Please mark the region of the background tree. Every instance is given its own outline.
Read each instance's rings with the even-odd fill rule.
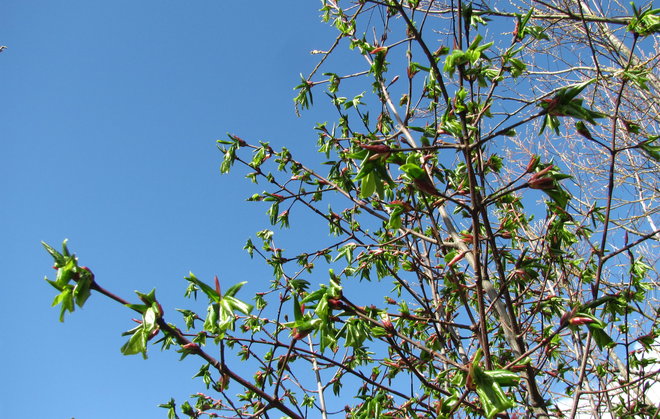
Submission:
[[[151,291],[130,302],[105,290],[65,247],[60,252],[46,245],[59,272],[51,283],[57,290],[62,318],[96,291],[141,314],[121,352],[146,355],[149,340],[203,360],[198,373],[207,390],[177,408],[174,399],[163,405],[171,416],[265,416],[276,410],[289,417],[348,415],[352,417],[491,417],[519,412],[541,417],[609,412],[617,416],[656,415],[658,410],[649,387],[657,378],[657,362],[640,359],[640,348],[650,348],[658,334],[656,210],[658,170],[657,33],[660,29],[660,10],[648,7],[544,2],[493,5],[434,1],[322,1],[322,19],[337,29],[337,37],[320,55],[319,65],[301,80],[295,100],[297,108],[308,108],[324,92],[337,120],[316,125],[320,160],[304,163],[286,149],[275,150],[267,143],[252,144],[235,135],[220,141],[223,174],[236,165],[246,169],[247,178],[269,189],[249,198],[267,204],[271,225],[316,231],[304,211],[328,227],[331,236],[317,236],[315,248],[280,248],[280,231],[262,230],[244,248],[273,268],[271,284],[251,299],[240,294],[243,283],[227,286],[189,276],[186,297],[204,299],[207,312],[179,309],[184,321],[177,326]],[[252,376],[240,375],[232,365],[238,358],[254,369]],[[341,49],[362,58],[351,61]]]

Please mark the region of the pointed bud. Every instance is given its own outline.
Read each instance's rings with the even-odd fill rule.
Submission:
[[[339,310],[343,309],[343,303],[341,300],[334,298],[328,298],[328,300],[327,301],[329,306],[334,309]]]
[[[597,321],[593,319],[588,317],[574,317],[569,320],[569,324],[572,325],[582,325],[594,323]]]
[[[534,173],[531,177],[528,183],[532,189],[539,189],[546,190],[553,189],[555,186],[553,177],[544,176],[553,169],[554,165],[549,165],[538,172]]]
[[[554,165],[548,165],[548,166],[539,171],[540,172],[535,173],[536,176],[542,176],[546,174],[554,168]]]
[[[512,32],[513,38],[513,42],[516,42],[520,40],[519,37],[520,21],[516,21],[515,27],[513,33]]]
[[[509,239],[512,238],[512,233],[509,231],[508,231],[504,230],[506,231],[501,231],[499,232],[499,236],[505,239]]]
[[[382,327],[388,332],[386,337],[390,337],[394,336],[395,332],[395,328],[388,315],[385,315],[385,316],[382,321]]]
[[[434,196],[440,196],[439,192],[427,176],[423,176],[414,180],[414,184],[417,188],[419,190],[429,195]]]
[[[359,144],[358,143],[359,147],[377,154],[387,153],[391,153],[391,149],[388,145],[384,144]]]
[[[447,264],[448,267],[452,266],[464,258],[467,253],[468,252],[462,251],[464,252],[461,252],[457,255],[449,262]]]
[[[215,285],[215,289],[218,295],[221,296],[221,290],[219,280],[217,275],[215,275],[214,278]]]
[[[193,352],[197,352],[199,349],[199,345],[195,344],[197,343],[190,342],[190,343],[183,345],[182,346],[183,349],[187,351]]]
[[[306,337],[310,333],[312,329],[306,330],[299,330],[296,328],[294,328],[293,331],[293,339],[297,340],[301,340]]]
[[[535,170],[538,165],[540,161],[540,157],[537,155],[533,155],[530,159],[526,168],[526,173],[531,173]]]
[[[550,177],[542,177],[540,178],[534,177],[528,181],[528,185],[529,183],[530,188],[534,189],[549,190],[555,187],[554,183],[554,179]]]

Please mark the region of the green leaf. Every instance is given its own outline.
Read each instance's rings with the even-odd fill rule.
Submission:
[[[223,175],[229,172],[236,159],[236,152],[238,148],[238,144],[233,144],[224,151],[224,155],[223,160],[220,167],[220,171]]]
[[[660,161],[660,146],[651,144],[656,141],[660,136],[656,136],[652,136],[647,140],[643,142],[639,145],[641,149],[645,151],[648,155],[650,157],[656,161]]]
[[[355,318],[347,320],[344,327],[345,331],[345,341],[344,346],[346,347],[361,348],[363,344],[366,340],[371,338],[371,334],[370,330],[363,321]]]
[[[390,229],[396,229],[394,230],[401,228],[402,225],[401,216],[404,212],[404,209],[401,207],[395,207],[390,214],[390,216],[387,224],[387,228]]]
[[[143,325],[144,323],[145,330],[153,330],[156,326],[156,322],[159,316],[157,308],[151,307],[149,308],[148,308],[144,314],[143,321]]]
[[[412,180],[425,177],[426,173],[421,167],[415,164],[411,163],[406,163],[398,169],[402,171]]]
[[[214,334],[219,332],[218,322],[219,318],[219,309],[218,304],[210,304],[207,309],[207,315],[203,325],[203,329],[208,332]]]
[[[615,344],[611,337],[603,329],[601,324],[595,323],[586,325],[592,333],[592,335],[597,345],[601,350],[605,348],[611,348],[615,346]]]
[[[376,178],[373,171],[371,172],[364,177],[363,177],[361,182],[360,197],[364,199],[371,197],[376,190]]]
[[[216,302],[220,302],[220,295],[211,287],[200,280],[191,272],[190,272],[188,277],[183,278],[185,279],[203,291],[208,297],[210,301]]]
[[[558,185],[556,189],[544,190],[544,191],[556,204],[560,209],[565,209],[571,197],[570,194],[560,187]]]
[[[501,386],[517,386],[520,381],[520,376],[517,374],[508,370],[498,369],[500,370],[492,370],[484,371],[484,373],[494,380],[498,384]]]
[[[627,27],[628,30],[636,35],[644,37],[660,32],[660,9],[651,9],[650,5],[648,9],[642,11],[637,9],[634,3],[630,2],[634,12],[634,16]]]
[[[481,379],[477,385],[476,391],[482,404],[486,417],[490,419],[497,414],[505,411],[515,406],[515,402],[507,397],[499,385],[493,379],[487,378],[489,379]]]
[[[497,414],[505,411],[515,406],[515,402],[506,396],[495,377],[501,377],[501,381],[506,383],[513,382],[517,383],[517,377],[510,376],[508,371],[496,370],[488,372],[483,370],[479,365],[483,353],[480,347],[475,355],[469,369],[469,375],[481,402],[486,417],[490,419]]]
[[[141,304],[126,304],[125,306],[138,312],[142,314],[145,312],[148,307],[147,305]]]
[[[455,49],[446,57],[445,62],[443,69],[451,78],[456,70],[457,66],[466,64],[469,60],[469,56],[463,50]]]
[[[293,302],[293,306],[294,320],[297,322],[301,320],[303,316],[302,311],[301,305],[296,294],[294,294]]]
[[[60,310],[60,314],[59,321],[63,322],[66,311],[73,312],[75,309],[73,295],[71,286],[67,286],[54,300],[52,306],[59,304],[61,305]]]
[[[233,297],[246,283],[247,285],[247,281],[243,281],[232,286],[227,290],[224,292],[224,296],[227,297]]]
[[[71,258],[65,258],[65,261],[58,269],[56,277],[56,281],[59,285],[63,286],[68,284],[73,278],[76,272],[77,268],[77,263],[75,259]]]
[[[324,285],[321,285],[321,288],[313,292],[306,295],[303,299],[301,303],[304,304],[314,301],[318,301],[319,300],[328,292]]]
[[[157,301],[156,298],[155,294],[156,290],[152,289],[148,294],[145,294],[138,291],[134,291],[138,296],[142,302],[143,302],[147,305],[151,305]]]
[[[217,323],[218,329],[221,335],[228,330],[234,330],[234,326],[236,318],[233,311],[233,308],[230,301],[223,299],[219,305],[219,314]]]
[[[42,241],[42,244],[49,254],[53,257],[55,264],[57,267],[61,266],[65,264],[68,256],[70,256],[69,252],[67,248],[67,239],[65,239],[62,244],[63,251],[61,253],[57,251],[52,247],[46,243]]]
[[[169,402],[165,404],[159,404],[158,407],[168,409],[168,419],[179,419],[178,415],[176,413],[176,404],[173,398],[171,398]]]
[[[76,305],[82,308],[84,304],[91,294],[92,277],[88,274],[87,277],[80,278],[76,284],[73,290],[73,297],[74,295]]]
[[[304,109],[308,109],[313,103],[313,98],[311,90],[312,84],[300,73],[301,83],[294,88],[294,90],[299,90],[298,95],[294,98],[294,102],[298,107],[298,105]]]
[[[146,351],[147,347],[147,334],[142,324],[141,326],[137,328],[130,338],[121,348],[121,353],[125,355],[132,355],[141,353],[144,359],[147,359],[147,355]]]
[[[235,298],[231,296],[223,296],[222,302],[227,304],[232,310],[238,311],[246,315],[251,314],[249,313],[253,310],[253,306]]]

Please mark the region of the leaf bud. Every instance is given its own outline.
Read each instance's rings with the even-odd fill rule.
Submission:
[[[526,173],[531,173],[535,170],[538,165],[540,161],[540,157],[537,155],[533,155],[530,159],[530,160],[526,168]]]
[[[343,302],[340,300],[336,298],[328,298],[328,300],[327,301],[329,306],[334,309],[339,310],[343,309]]]
[[[191,342],[184,345],[182,345],[182,348],[187,351],[193,352],[197,352],[199,349],[199,345],[198,345],[195,343]]]
[[[553,189],[555,186],[553,177],[537,177],[535,176],[530,179],[528,183],[530,188],[534,189],[547,190]]]
[[[306,337],[310,333],[312,329],[306,330],[299,330],[296,328],[294,328],[293,331],[293,339],[297,340],[301,340]]]
[[[569,324],[572,325],[582,325],[594,323],[597,321],[593,319],[588,317],[574,317],[569,320]]]
[[[384,144],[365,144],[362,143],[358,144],[360,148],[370,151],[374,153],[379,154],[387,153],[391,152],[391,149],[388,145]]]

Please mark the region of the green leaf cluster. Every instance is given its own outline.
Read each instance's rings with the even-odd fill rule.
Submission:
[[[44,242],[41,243],[54,260],[54,267],[57,271],[57,275],[55,281],[44,279],[50,284],[59,291],[52,304],[52,306],[60,305],[60,321],[63,322],[66,311],[74,312],[76,304],[81,309],[91,294],[91,289],[94,283],[94,275],[87,267],[79,267],[77,257],[70,253],[67,247],[67,239],[62,242],[62,252],[59,252]]]
[[[498,414],[512,408],[516,405],[515,401],[503,391],[502,387],[517,386],[521,377],[516,374],[507,370],[483,370],[479,364],[483,355],[483,351],[480,347],[476,353],[470,366],[468,377],[468,387],[473,387],[476,391],[479,397],[486,418],[491,418]]]
[[[660,8],[652,9],[651,6],[644,10],[637,9],[633,1],[631,5],[634,15],[627,27],[628,30],[638,36],[645,37],[660,32]]]
[[[445,60],[444,71],[448,73],[451,78],[459,66],[463,66],[469,63],[473,65],[483,56],[485,51],[493,45],[493,41],[483,45],[479,45],[484,38],[478,34],[469,46],[467,50],[463,51],[458,49],[453,50],[447,57]]]
[[[564,117],[569,116],[579,120],[583,120],[595,125],[595,119],[604,118],[605,114],[591,110],[583,106],[583,99],[577,98],[577,95],[581,93],[587,86],[593,83],[595,79],[573,85],[560,89],[552,99],[545,99],[538,104],[543,110],[545,114],[539,134],[543,132],[546,127],[553,130],[558,134],[560,123],[558,117]]]
[[[229,330],[234,330],[236,320],[236,316],[235,312],[239,312],[245,315],[249,315],[253,309],[253,306],[234,297],[248,281],[241,282],[232,286],[221,295],[219,286],[215,289],[197,278],[192,272],[185,279],[190,283],[186,291],[186,295],[196,295],[197,290],[201,290],[206,296],[209,302],[207,310],[207,315],[203,326],[204,330],[216,336],[216,338],[221,339],[225,336],[225,332]]]
[[[142,354],[143,358],[147,359],[147,342],[157,334],[159,330],[158,320],[162,317],[162,310],[159,303],[157,302],[154,289],[149,294],[145,294],[135,291],[139,298],[143,301],[144,305],[131,305],[130,308],[142,313],[142,320],[138,321],[138,326],[122,334],[124,336],[130,336],[129,340],[121,347],[121,353],[127,355]]]

